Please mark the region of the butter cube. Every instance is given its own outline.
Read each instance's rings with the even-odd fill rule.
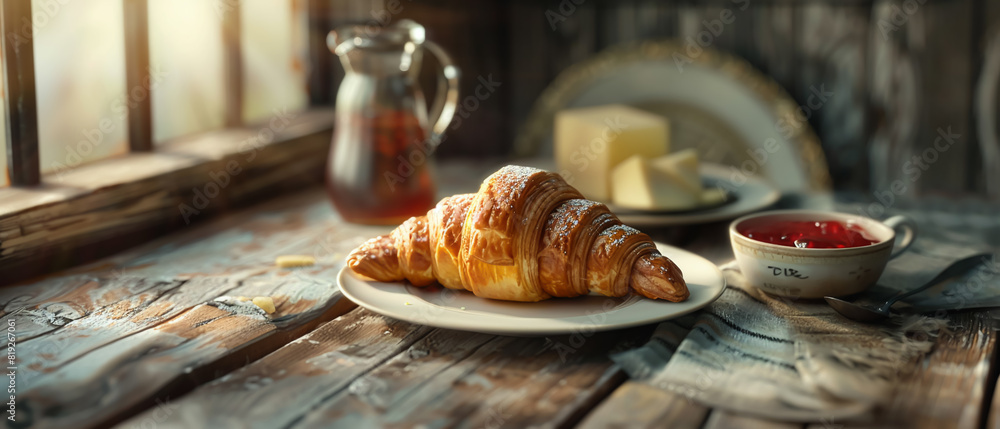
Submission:
[[[688,189],[692,194],[700,194],[703,188],[698,165],[698,156],[695,149],[685,149],[685,150],[651,160],[651,165],[672,180]]]
[[[728,197],[725,190],[720,188],[710,188],[704,190],[701,195],[701,204],[705,206],[714,206],[724,203]]]
[[[619,164],[612,172],[612,200],[615,205],[626,208],[646,210],[680,210],[694,208],[700,204],[701,190],[693,192],[684,183],[652,166],[651,161],[636,155]]]
[[[666,118],[623,105],[606,105],[560,111],[556,116],[554,130],[554,148],[558,172],[573,186],[589,199],[608,201],[612,198],[611,171],[626,159],[634,155],[650,158],[661,156],[669,152],[669,123]]]

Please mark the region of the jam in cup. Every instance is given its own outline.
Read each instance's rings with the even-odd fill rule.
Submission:
[[[730,224],[730,239],[737,262],[743,274],[750,284],[772,294],[800,298],[820,298],[824,296],[847,296],[861,291],[876,283],[889,259],[905,250],[916,236],[916,228],[912,221],[902,216],[896,216],[881,222],[861,216],[833,212],[802,210],[780,210],[760,213],[739,218]],[[893,249],[898,232],[901,237],[899,244]]]

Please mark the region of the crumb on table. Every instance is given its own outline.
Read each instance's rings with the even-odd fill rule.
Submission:
[[[273,314],[276,310],[275,306],[271,297],[254,297],[252,300],[253,303],[262,309],[268,314]]]
[[[283,255],[277,257],[275,262],[277,266],[284,268],[310,266],[315,264],[315,257],[308,255]]]

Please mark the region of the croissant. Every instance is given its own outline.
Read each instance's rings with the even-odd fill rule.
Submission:
[[[477,194],[463,194],[444,198],[424,216],[410,218],[390,233],[367,241],[349,254],[347,264],[356,273],[382,282],[406,280],[419,288],[436,282],[447,288],[470,291],[480,297],[503,300],[531,302],[557,297],[575,297],[593,292],[612,297],[624,296],[631,291],[648,298],[677,302],[685,300],[689,294],[680,269],[669,259],[659,253],[649,236],[623,224],[605,205],[588,200],[556,174],[528,167],[507,166],[487,177]]]

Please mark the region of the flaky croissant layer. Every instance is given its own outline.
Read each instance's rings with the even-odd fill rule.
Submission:
[[[437,282],[448,288],[468,290],[481,297],[514,301],[538,301],[554,297],[573,297],[592,293],[620,297],[632,291],[647,298],[683,302],[689,294],[680,269],[668,258],[661,255],[647,235],[622,224],[604,205],[585,199],[558,175],[531,168],[507,166],[487,178],[478,193],[448,196],[425,216],[410,218],[389,234],[369,240],[349,254],[347,264],[354,272],[378,281],[408,281],[418,287]]]

